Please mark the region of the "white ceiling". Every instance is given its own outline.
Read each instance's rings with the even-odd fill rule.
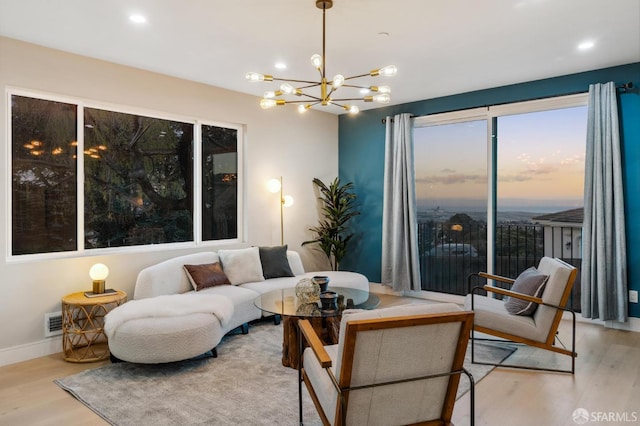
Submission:
[[[398,66],[398,76],[391,78],[362,79],[362,84],[391,85],[392,104],[397,104],[640,61],[640,0],[335,0],[333,8],[327,11],[326,70],[329,78],[335,74],[356,75],[390,64]],[[310,56],[322,50],[322,12],[310,0],[0,0],[0,35],[58,49],[259,96],[266,90],[274,90],[276,83],[248,83],[244,77],[247,70],[289,78],[315,80],[318,74],[309,63]],[[148,23],[136,26],[127,17],[133,12],[145,15]],[[593,41],[594,48],[582,52],[576,47],[583,41]],[[275,61],[283,61],[289,66],[284,72],[275,69]],[[376,105],[359,103],[362,110]],[[328,112],[339,113],[343,110],[328,108]]]

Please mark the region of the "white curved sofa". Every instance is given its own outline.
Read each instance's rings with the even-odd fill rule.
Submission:
[[[162,307],[172,300],[169,295],[188,295],[195,297],[206,295],[203,299],[218,296],[219,301],[233,305],[224,315],[224,321],[203,321],[202,313],[190,312],[184,315],[167,315],[159,313],[130,319],[119,326],[118,331],[113,327],[108,327],[111,317],[118,317],[124,309],[115,308],[106,316],[105,325],[110,349],[115,358],[127,361],[145,363],[169,362],[193,357],[192,349],[187,350],[190,340],[197,340],[192,346],[200,348],[206,346],[213,350],[224,334],[241,326],[243,333],[248,333],[248,323],[261,318],[264,314],[253,303],[260,294],[273,290],[293,287],[302,279],[320,275],[329,276],[331,286],[352,288],[369,291],[369,280],[362,274],[343,271],[327,271],[305,272],[299,253],[288,250],[286,256],[293,276],[287,276],[233,284],[216,285],[196,291],[184,269],[184,265],[202,265],[220,262],[224,271],[224,264],[217,252],[202,252],[176,257],[146,268],[139,273],[134,290],[133,300],[121,306],[131,305],[129,311],[142,299],[154,299],[146,302],[146,306],[162,299]],[[203,324],[216,328],[214,332],[208,334],[208,340],[203,340],[201,331]],[[173,349],[170,354],[163,353],[162,347]],[[171,333],[167,333],[167,324],[171,324]],[[185,351],[180,352],[179,347],[184,347]]]

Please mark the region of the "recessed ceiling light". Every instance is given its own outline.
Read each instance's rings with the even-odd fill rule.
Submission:
[[[578,49],[582,51],[588,50],[594,47],[595,43],[592,41],[583,41],[585,42],[581,42],[578,46]]]
[[[275,68],[278,69],[286,69],[287,67],[288,66],[284,63],[282,62],[278,62],[276,63],[275,64]]]
[[[147,20],[145,16],[140,14],[133,14],[129,16],[129,20],[135,23],[139,24],[146,23]]]

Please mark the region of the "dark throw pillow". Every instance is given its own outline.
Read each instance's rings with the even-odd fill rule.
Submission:
[[[535,297],[541,297],[549,275],[541,274],[535,267],[531,267],[520,274],[510,289],[515,292]],[[539,304],[511,297],[505,303],[505,307],[510,314],[528,316],[533,315]]]
[[[230,284],[230,283],[226,275],[223,271],[220,262],[197,265],[184,265],[185,272],[195,291],[199,291],[206,288],[221,285]]]
[[[291,277],[295,276],[291,270],[287,256],[287,251],[288,245],[283,246],[265,247],[259,247],[259,255],[262,266],[263,274],[265,279],[281,277]]]

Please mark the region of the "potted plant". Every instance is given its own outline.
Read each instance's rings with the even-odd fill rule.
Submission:
[[[317,187],[320,193],[318,199],[321,203],[321,210],[323,215],[318,226],[308,229],[317,235],[313,240],[305,241],[302,245],[317,243],[329,260],[333,270],[338,270],[340,262],[346,253],[347,246],[353,234],[347,232],[347,223],[353,217],[360,214],[355,208],[356,195],[352,192],[353,186],[351,182],[341,185],[339,178],[335,178],[327,187],[319,178],[314,178],[313,182]]]

